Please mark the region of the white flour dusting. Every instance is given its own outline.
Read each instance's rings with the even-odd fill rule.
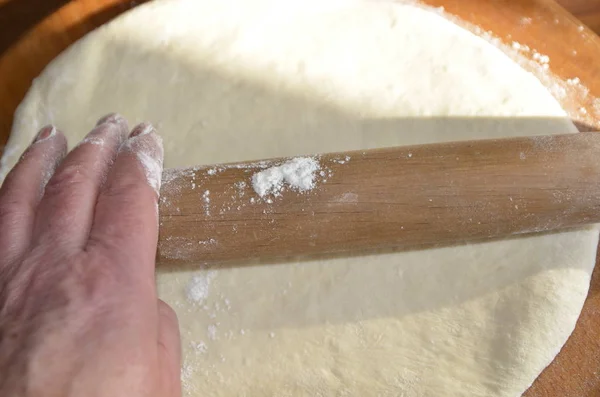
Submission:
[[[204,354],[208,351],[208,347],[204,341],[201,341],[197,343],[191,342],[192,347],[196,352],[200,354]]]
[[[310,190],[314,188],[316,180],[316,173],[320,168],[320,164],[315,158],[307,157],[299,157],[290,160],[278,166],[271,167],[256,173],[252,177],[252,185],[255,191],[260,197],[264,197],[270,194],[277,196],[283,191],[286,184],[293,190],[302,192]]]
[[[147,182],[157,193],[160,191],[162,175],[163,165],[162,155],[156,155],[157,148],[162,152],[163,143],[160,135],[154,134],[153,138],[154,142],[150,142],[145,135],[149,134],[154,131],[153,127],[148,126],[138,135],[130,138],[121,146],[120,150],[128,150],[135,154],[143,169],[146,177]]]
[[[96,137],[92,136],[93,137],[87,137],[84,139],[77,145],[78,147],[84,144],[90,144],[100,146],[104,146],[105,142],[104,138],[100,137]]]
[[[162,161],[151,156],[140,150],[135,152],[138,159],[144,170],[147,182],[157,193],[160,191],[162,171]]]
[[[195,362],[191,361],[193,365],[191,366],[189,365],[190,361],[185,364],[182,373],[182,378],[189,382],[184,382],[184,387],[188,393],[191,393],[190,389],[194,391],[194,395],[197,395],[196,388],[198,384],[203,385],[200,381],[208,379],[212,382],[216,382],[219,377],[223,378],[216,368],[215,370],[214,364],[207,359],[199,362]],[[169,247],[175,248],[179,251],[176,255],[185,256],[189,246],[193,243],[195,248],[199,244],[207,245],[212,244],[214,239],[208,239],[200,242],[198,241],[176,240],[178,241],[173,240]],[[196,306],[192,309],[199,312],[202,310],[216,312],[216,309],[212,310],[214,309],[206,301],[210,301],[215,292],[216,288],[215,282],[213,281],[212,285],[209,286],[210,290],[208,292],[209,296],[205,298],[203,302],[200,306]],[[548,70],[548,66],[550,62],[550,58],[547,57],[542,54],[535,54],[531,55],[531,50],[529,55],[528,53],[528,59],[533,58],[534,62],[540,66],[540,70]],[[412,391],[413,383],[414,383],[413,378],[416,378],[418,381],[418,375],[410,373],[409,375],[403,374],[397,375],[402,379],[399,384],[403,386],[405,390],[409,388],[412,389],[406,392]],[[315,389],[310,389],[311,385],[317,383],[313,380],[319,380],[318,375],[314,376],[313,377],[311,373],[307,372],[307,374],[301,374],[301,381],[304,388],[301,390],[313,390]],[[217,332],[217,325],[212,325],[208,330],[209,335],[212,335],[211,339],[216,338]],[[201,197],[204,190],[199,182],[197,191],[199,198],[199,205],[202,206],[204,202]],[[207,170],[206,173],[207,176],[215,175],[222,170],[222,166],[221,168],[212,168]],[[567,81],[567,85],[571,87],[578,87],[580,84],[579,79],[575,78],[571,79],[573,81]],[[198,352],[204,352],[207,347],[203,342],[199,342],[196,347]],[[320,173],[321,178],[318,178],[318,183],[325,183],[324,179],[326,175],[325,171],[321,168]],[[0,163],[0,181],[2,178],[2,172],[6,167],[4,157]],[[223,336],[228,332],[223,326],[219,326],[219,335],[223,340]],[[362,326],[350,325],[353,331],[359,336],[359,331],[354,331],[355,328],[360,330],[360,336],[363,331]],[[179,289],[176,291],[178,297],[183,296],[185,301],[185,293],[188,291]],[[167,276],[171,277],[171,275],[161,275],[161,277],[165,277],[165,282],[173,283],[180,280],[171,280],[167,279]],[[245,172],[248,172],[248,178],[254,173],[260,171],[253,169],[249,169]],[[341,394],[353,394],[353,389],[348,389],[351,391],[342,390]],[[249,334],[248,338],[253,338],[253,328],[249,328],[248,334]],[[254,203],[255,199],[253,196],[249,201],[247,196],[244,201],[247,202]],[[553,92],[558,92],[562,87],[557,86],[552,88]],[[277,331],[278,335],[281,335],[282,339],[285,337],[285,333],[282,331]],[[596,114],[600,114],[600,103],[599,101],[597,108]],[[213,205],[217,205],[221,200],[215,200],[213,196]],[[525,20],[521,23],[531,23],[531,18]],[[244,335],[245,331],[243,329],[239,330],[240,335]],[[199,154],[194,153],[192,158],[198,158]],[[225,368],[223,372],[226,377],[229,375]],[[229,361],[231,361],[229,356],[226,355],[221,356],[223,360],[225,356],[226,356]],[[213,215],[214,212],[220,210],[216,206],[213,210]],[[218,352],[214,355],[219,358],[218,353],[221,350],[214,349]],[[227,301],[225,301],[225,305],[229,310],[229,305]],[[193,372],[196,372],[195,377],[197,379],[192,379]],[[192,188],[195,189],[194,185],[196,182],[192,180]],[[321,61],[319,64],[327,65],[325,61]],[[306,81],[311,79],[310,75],[306,76]],[[185,274],[186,280],[184,281],[189,281],[189,278],[187,274]],[[256,202],[261,201],[257,195],[256,197]],[[491,41],[494,39],[490,36],[487,40]],[[320,386],[323,390],[327,390],[325,386]],[[205,341],[209,342],[209,338],[207,335]],[[320,394],[317,392],[312,392],[313,395]],[[201,46],[201,44],[196,44],[195,42],[194,46]],[[576,51],[573,49],[573,55],[576,55]],[[360,341],[363,342],[364,338],[361,336]],[[184,332],[184,337],[192,337],[191,335],[186,336]],[[207,327],[205,323],[202,323],[203,327]],[[199,335],[196,337],[206,337],[203,335]],[[221,390],[228,389],[222,386]],[[212,194],[216,194],[216,191],[212,191]],[[202,305],[208,305],[202,309]],[[324,76],[328,75],[325,73],[327,69],[325,69]],[[206,207],[208,210],[208,203],[206,203]],[[219,349],[222,347],[220,346],[215,346]],[[285,71],[285,67],[282,67],[282,70]],[[58,79],[52,79],[52,81],[56,81]],[[165,130],[169,130],[169,128],[165,127]],[[16,132],[21,132],[18,128]],[[231,386],[231,390],[234,390],[233,386]],[[187,283],[183,282],[184,287]],[[409,157],[412,157],[412,154],[409,154]],[[227,313],[223,313],[219,315],[224,315]],[[581,112],[585,111],[585,109],[582,109]],[[367,116],[371,116],[369,115],[366,110]],[[258,353],[263,354],[263,351]],[[399,387],[398,390],[403,390]],[[366,327],[367,331],[368,333],[368,327]],[[205,389],[202,391],[206,393]],[[201,3],[199,1],[195,3]],[[394,19],[394,25],[396,22]],[[323,166],[326,164],[320,164]],[[165,182],[163,179],[163,185]],[[361,379],[358,376],[357,379]],[[347,196],[344,195],[342,198]],[[182,278],[181,281],[185,280]],[[265,290],[268,292],[270,290]],[[265,336],[261,334],[260,336]],[[399,20],[402,22],[402,19]],[[565,94],[562,94],[563,97]],[[10,157],[10,154],[7,155]],[[201,313],[204,315],[204,312]],[[204,332],[199,333],[203,334]],[[59,92],[61,91],[55,90]],[[185,138],[187,139],[187,135]],[[204,209],[204,207],[200,208]],[[241,324],[245,326],[245,324]],[[184,276],[177,276],[180,277]],[[212,348],[212,342],[211,345]]]
[[[349,156],[345,156],[344,158],[340,159],[332,159],[331,161],[335,163],[342,164],[344,164],[350,161],[351,159],[351,157]]]
[[[162,256],[166,258],[181,260],[189,260],[194,257],[197,251],[197,246],[196,248],[197,241],[185,237],[175,236],[168,236],[159,242],[159,250]]]
[[[210,216],[210,192],[211,191],[207,190],[203,193],[203,199],[204,203],[205,213],[207,216]]]
[[[207,331],[209,339],[214,340],[218,339],[217,338],[217,329],[216,325],[212,324],[208,326]]]
[[[208,272],[194,276],[187,285],[186,294],[189,301],[196,304],[200,304],[204,302],[208,296],[211,282],[216,276],[216,271],[208,271]]]

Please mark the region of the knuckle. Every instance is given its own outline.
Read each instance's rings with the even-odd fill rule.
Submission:
[[[122,283],[113,267],[107,264],[105,260],[97,259],[85,260],[79,259],[74,261],[70,270],[71,274],[69,285],[66,287],[71,290],[77,295],[77,299],[82,299],[87,302],[91,302],[97,305],[105,303],[116,295],[114,292],[121,289]]]
[[[111,264],[109,258],[81,252],[74,255],[55,260],[50,263],[44,263],[40,256],[21,266],[0,268],[0,321],[7,316],[21,313],[25,316],[40,314],[63,313],[62,315],[78,313],[83,328],[91,327],[107,319],[107,316],[116,316],[120,311],[127,288],[127,281],[120,277],[120,272]]]
[[[138,197],[143,197],[147,192],[145,181],[141,181],[134,178],[121,176],[120,181],[111,183],[107,186],[104,193],[105,197],[110,199],[114,204],[120,205],[120,203],[127,204],[132,204],[140,198]]]
[[[45,188],[45,196],[55,196],[61,194],[67,190],[71,191],[75,189],[79,186],[85,185],[91,178],[90,172],[87,168],[82,166],[79,164],[68,164],[58,170],[55,174],[49,181]]]
[[[147,185],[141,182],[132,182],[126,184],[110,185],[105,189],[100,200],[103,206],[107,206],[121,212],[122,216],[119,221],[120,225],[127,224],[129,230],[137,230],[144,225],[143,219],[139,215],[139,211],[120,211],[120,209],[145,208],[139,205],[148,201],[148,197],[152,197],[156,196]],[[154,196],[148,196],[153,193]]]
[[[3,266],[0,270],[0,317],[5,317],[13,308],[21,303],[26,284],[24,277],[19,277],[19,273],[15,272],[15,268],[11,266]]]
[[[23,305],[28,302],[29,307],[50,309],[54,307],[56,302],[60,302],[60,294],[50,293],[40,293],[40,291],[48,292],[48,286],[59,285],[55,282],[61,278],[56,276],[58,267],[52,266],[48,266],[39,255],[35,254],[23,261],[15,262],[2,267],[0,270],[0,301],[2,308],[0,316],[16,309],[23,310]],[[53,270],[48,271],[48,268]]]
[[[10,233],[10,229],[20,225],[28,212],[32,211],[31,206],[25,201],[20,201],[16,199],[8,199],[0,201],[0,225],[3,231],[7,232],[8,236]]]

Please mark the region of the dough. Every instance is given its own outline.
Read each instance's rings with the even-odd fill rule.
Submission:
[[[20,152],[40,126],[52,122],[68,133],[73,144],[104,114],[117,109],[132,122],[151,120],[166,138],[166,165],[170,167],[439,141],[576,131],[561,108],[539,81],[492,45],[427,9],[386,1],[165,0],[143,5],[87,36],[54,61],[35,82],[16,115],[10,146]],[[385,253],[356,257],[199,270],[159,271],[159,295],[178,310],[186,359],[182,370],[185,396],[520,396],[556,355],[573,329],[588,290],[598,239],[597,230],[591,229],[488,243],[401,253]],[[4,166],[11,166],[17,157],[6,156]]]

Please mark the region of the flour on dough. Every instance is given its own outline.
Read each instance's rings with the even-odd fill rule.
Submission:
[[[18,111],[9,145],[22,150],[40,126],[55,122],[75,143],[102,114],[120,111],[133,123],[149,119],[164,136],[167,167],[185,166],[441,141],[576,131],[557,102],[535,78],[493,46],[433,12],[407,4],[384,1],[167,0],[148,2],[87,36],[52,63],[36,81]],[[160,296],[175,307],[180,319],[184,350],[183,379],[185,396],[519,396],[556,355],[572,331],[587,293],[599,237],[592,229],[441,249],[318,260],[200,270],[160,271],[157,279]],[[17,157],[7,156],[5,162],[12,165]],[[198,187],[200,206],[204,191]]]

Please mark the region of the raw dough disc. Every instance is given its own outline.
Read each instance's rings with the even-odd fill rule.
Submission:
[[[18,111],[10,144],[20,152],[42,124],[55,123],[75,142],[104,114],[117,109],[133,123],[148,119],[158,126],[166,141],[166,163],[169,167],[446,140],[576,131],[561,108],[535,77],[526,72],[496,48],[436,14],[417,7],[390,2],[328,1],[277,2],[264,0],[241,1],[174,0],[150,2],[84,38],[52,63],[35,83]],[[183,377],[186,396],[519,396],[558,352],[573,329],[588,289],[598,237],[594,229],[559,234],[418,252],[382,254],[342,259],[197,271],[161,272],[157,278],[161,297],[175,306],[180,318],[185,356]],[[192,275],[196,304],[186,298]],[[6,156],[3,165],[12,166],[16,157]]]

